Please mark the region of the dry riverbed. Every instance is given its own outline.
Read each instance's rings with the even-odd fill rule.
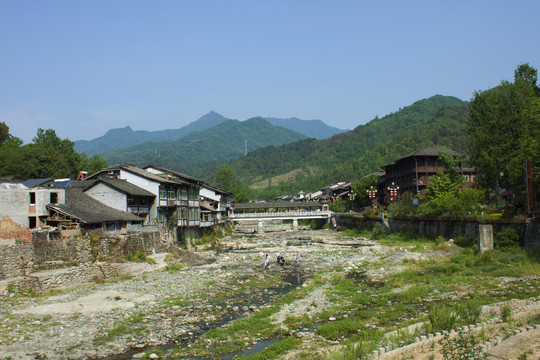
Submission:
[[[287,359],[340,358],[344,337],[335,338],[319,330],[320,325],[349,322],[359,316],[348,298],[350,290],[340,287],[355,286],[356,298],[361,297],[364,290],[382,288],[389,278],[410,269],[410,265],[452,255],[460,250],[450,243],[433,248],[413,246],[386,246],[367,238],[349,237],[330,230],[302,230],[294,232],[277,227],[262,235],[251,234],[249,228],[238,228],[232,236],[221,239],[221,251],[201,248],[190,254],[181,253],[176,256],[154,255],[157,265],[127,263],[133,276],[118,276],[107,281],[41,295],[6,290],[0,299],[0,359],[126,359],[141,357],[147,350],[168,358],[212,358],[212,351],[230,345],[230,350],[258,349],[283,339],[290,340],[290,350],[276,356]],[[365,320],[365,326],[383,332],[411,325],[426,314],[426,307],[420,302],[413,307],[418,313],[388,319],[388,325],[376,317]],[[471,292],[464,287],[444,294],[421,294],[430,301],[463,297]],[[538,278],[521,279],[532,295],[538,294]],[[417,286],[404,283],[393,288],[394,294],[407,293]],[[247,328],[251,318],[268,324],[267,328],[260,327],[251,332]],[[492,285],[503,288],[515,283],[517,279],[505,278]],[[234,335],[214,329],[234,329],[236,323],[247,325]],[[275,254],[278,250],[287,260],[284,268],[275,263]],[[538,308],[529,306],[525,316],[540,314]],[[271,261],[268,269],[263,269],[265,253],[270,255]],[[298,251],[300,258],[299,265],[295,259]],[[407,358],[396,353],[394,358]],[[181,349],[168,354],[167,350]],[[407,343],[414,343],[413,335]]]

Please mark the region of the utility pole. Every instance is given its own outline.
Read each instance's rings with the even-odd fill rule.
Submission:
[[[245,154],[243,155],[247,156],[247,140],[245,140]]]

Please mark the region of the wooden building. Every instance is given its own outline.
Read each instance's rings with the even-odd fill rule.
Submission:
[[[414,195],[419,194],[424,194],[431,177],[444,170],[444,168],[439,158],[440,151],[455,157],[463,157],[463,155],[453,150],[443,147],[427,147],[398,159],[389,164],[383,166],[384,174],[380,179],[379,188],[388,197],[398,197],[405,192],[409,192]],[[474,181],[474,170],[470,168],[462,168],[459,163],[459,170],[463,177],[465,184],[472,184]]]

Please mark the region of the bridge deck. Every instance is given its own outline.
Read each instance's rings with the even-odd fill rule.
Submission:
[[[228,218],[234,221],[263,220],[274,220],[303,219],[326,218],[331,217],[333,211],[280,211],[276,212],[254,213],[239,213],[231,214]]]

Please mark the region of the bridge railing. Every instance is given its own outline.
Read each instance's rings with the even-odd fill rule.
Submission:
[[[253,218],[270,217],[297,217],[318,216],[323,217],[332,215],[332,211],[280,211],[278,212],[270,212],[248,213],[235,213],[228,216],[231,218]]]

